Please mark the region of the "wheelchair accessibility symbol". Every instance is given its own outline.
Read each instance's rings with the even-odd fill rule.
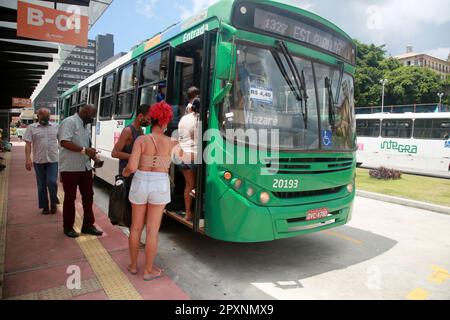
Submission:
[[[445,142],[445,148],[450,148],[450,140],[449,140]]]
[[[324,130],[326,131],[323,131],[322,138],[323,146],[326,147],[331,147],[332,145],[332,131],[328,130]]]

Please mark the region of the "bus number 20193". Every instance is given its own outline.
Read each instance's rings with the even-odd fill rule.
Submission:
[[[299,180],[294,180],[278,179],[274,179],[273,188],[276,189],[297,189],[299,186]]]

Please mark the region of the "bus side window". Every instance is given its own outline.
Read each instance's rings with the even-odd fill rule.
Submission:
[[[410,139],[412,136],[412,120],[407,119],[405,120],[383,120],[382,125],[382,137],[385,138],[395,138]]]
[[[78,112],[77,108],[78,106],[78,92],[74,92],[71,96],[69,112],[69,116],[71,116]]]
[[[139,105],[146,104],[151,105],[155,103],[158,92],[158,86],[159,82],[167,80],[168,62],[168,50],[164,50],[166,51],[154,53],[142,59],[140,72],[139,95]]]
[[[102,84],[102,91],[99,117],[100,115],[100,120],[110,120],[111,118],[113,102],[114,85],[115,79],[115,73],[112,73],[104,78]]]
[[[414,138],[417,139],[431,139],[432,120],[430,119],[416,119],[414,123]]]
[[[450,119],[435,119],[433,120],[432,139],[443,140],[448,140],[450,137]]]
[[[115,114],[116,118],[129,118],[132,116],[135,99],[136,76],[137,63],[135,62],[132,64],[127,66],[120,70],[118,78],[119,84],[117,96],[116,101],[116,107]]]
[[[380,120],[374,120],[357,120],[357,135],[361,137],[379,137],[380,135]]]

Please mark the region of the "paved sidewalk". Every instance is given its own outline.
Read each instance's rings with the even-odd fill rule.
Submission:
[[[128,263],[128,240],[121,230],[111,225],[106,214],[94,206],[97,227],[105,232],[101,238],[83,235],[76,240],[65,237],[62,231],[62,205],[56,215],[43,216],[37,206],[37,190],[34,172],[26,172],[24,165],[24,144],[15,142],[10,157],[7,170],[0,174],[0,298],[7,299],[45,300],[50,299],[101,300],[138,300],[142,299],[171,300],[191,299],[168,276],[148,282],[143,281],[142,267],[137,277],[128,273],[126,267]],[[80,230],[82,207],[80,199],[77,199],[77,210],[76,229]],[[74,280],[80,270],[81,289],[73,289]],[[62,204],[63,196],[63,187],[59,187],[59,197]],[[141,249],[139,265],[143,266],[144,254]]]

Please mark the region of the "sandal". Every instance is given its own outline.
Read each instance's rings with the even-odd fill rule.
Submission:
[[[136,270],[134,271],[132,270],[130,264],[129,266],[128,264],[127,269],[130,273],[130,274],[135,275],[137,275],[138,271]]]
[[[149,281],[155,280],[156,279],[161,278],[165,275],[164,274],[162,269],[159,269],[160,271],[158,275],[150,275],[144,276],[143,280],[148,282]]]

